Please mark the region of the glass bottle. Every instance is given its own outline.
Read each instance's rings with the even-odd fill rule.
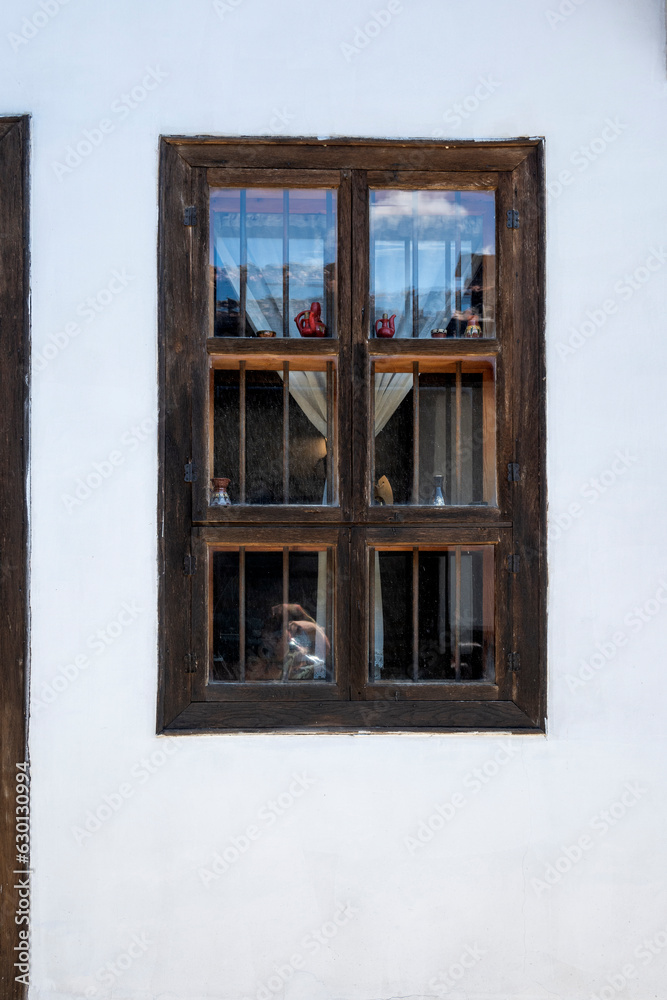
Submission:
[[[231,481],[229,478],[211,478],[212,487],[210,499],[210,506],[226,506],[231,504],[227,489]]]
[[[434,496],[432,501],[432,505],[439,506],[445,506],[445,501],[442,489],[443,477],[442,475],[434,475]]]

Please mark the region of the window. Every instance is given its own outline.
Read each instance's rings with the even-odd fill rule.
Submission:
[[[544,449],[542,147],[540,140],[473,143],[284,140],[203,140],[176,138],[162,141],[160,248],[160,642],[159,731],[540,730],[544,724]]]

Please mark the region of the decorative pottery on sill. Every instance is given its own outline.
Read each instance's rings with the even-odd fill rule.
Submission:
[[[231,505],[231,501],[227,492],[227,488],[232,480],[228,478],[221,477],[211,478],[212,488],[210,502],[211,507],[219,507]]]
[[[473,313],[467,323],[464,335],[467,338],[472,338],[477,339],[482,338],[482,331],[479,317]]]
[[[396,314],[394,314],[390,317],[385,313],[382,318],[377,320],[375,324],[375,335],[379,338],[392,338],[395,333],[395,322]]]
[[[318,302],[312,302],[309,310],[304,310],[297,315],[294,320],[301,337],[325,337],[327,334],[326,326],[321,320],[321,304]]]
[[[374,498],[376,503],[380,505],[393,505],[393,491],[389,481],[386,476],[382,476],[378,481],[374,489]]]

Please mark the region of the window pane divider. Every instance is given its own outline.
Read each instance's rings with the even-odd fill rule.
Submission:
[[[454,650],[455,654],[455,680],[460,682],[461,676],[460,643],[461,631],[461,606],[460,602],[461,586],[461,546],[457,545],[455,548],[455,612],[454,616],[455,632]]]
[[[282,550],[282,629],[284,646],[282,676],[281,680],[284,682],[288,680],[288,663],[289,643],[287,639],[288,629],[288,605],[289,583],[289,548],[285,546]]]
[[[455,195],[455,202],[457,211],[456,216],[456,231],[454,272],[455,286],[455,302],[457,311],[461,311],[462,299],[462,286],[463,282],[461,252],[461,220],[460,216],[461,202],[461,192],[457,191]]]
[[[239,495],[240,503],[244,504],[246,500],[246,361],[239,361]]]
[[[326,370],[327,385],[326,392],[326,426],[327,430],[326,445],[326,501],[330,506],[336,502],[336,490],[334,480],[333,460],[334,456],[334,391],[333,382],[334,365],[332,361],[327,361]]]
[[[289,366],[289,362],[285,361],[283,364],[283,503],[288,505],[289,501],[289,393],[289,381],[290,375]]]
[[[418,231],[417,227],[418,191],[412,191],[412,217],[411,234],[412,238],[411,269],[412,273],[411,277],[412,285],[412,338],[419,337],[419,293],[418,286],[419,274],[418,251]]]
[[[370,675],[373,681],[378,681],[375,642],[375,597],[377,588],[376,567],[379,575],[379,563],[376,562],[376,552],[374,546],[368,547],[369,559],[369,593],[368,597],[369,605],[369,656],[371,660],[371,668]]]
[[[413,547],[412,554],[412,629],[413,633],[412,652],[412,678],[415,682],[419,680],[419,579],[419,551],[418,547]]]
[[[289,190],[283,190],[283,272],[282,276],[283,284],[282,290],[283,304],[283,329],[282,334],[284,338],[290,337],[289,319],[289,235]]]
[[[246,218],[246,191],[242,189],[240,193],[240,270],[239,277],[240,289],[239,293],[240,297],[239,307],[240,337],[245,337],[246,333],[246,307],[247,285],[247,241]]]
[[[419,504],[419,459],[420,445],[419,426],[420,422],[419,403],[419,362],[415,361],[413,364],[413,473],[412,496],[412,502],[415,506]]]
[[[462,458],[461,435],[462,407],[462,362],[456,361],[455,390],[455,489],[456,503],[461,504],[462,484]]]
[[[335,321],[333,302],[334,298],[333,277],[331,270],[332,264],[325,264],[323,277],[325,297],[325,320],[329,337],[333,336]],[[335,248],[334,239],[335,230],[334,225],[333,200],[333,194],[331,190],[326,190],[326,227],[324,243],[325,257],[328,261],[333,260]]]
[[[245,561],[245,547],[240,545],[239,550],[239,681],[245,684],[246,676],[246,660],[245,656],[246,642],[245,598],[246,588]]]

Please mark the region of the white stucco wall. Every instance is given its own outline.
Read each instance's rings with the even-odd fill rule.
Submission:
[[[274,996],[291,1000],[372,1000],[391,997],[562,998],[663,997],[667,976],[665,739],[667,598],[665,420],[667,78],[661,0],[564,0],[557,20],[558,0],[407,0],[363,50],[341,49],[386,1],[223,0],[217,12],[210,0],[68,0],[8,0],[0,12],[2,114],[32,114],[32,329],[36,361],[32,387],[32,546],[33,1000],[70,1000],[86,995],[143,1000],[228,1000]],[[453,139],[545,135],[549,183],[570,172],[561,194],[554,185],[548,209],[548,446],[550,537],[548,736],[185,737],[170,745],[156,737],[156,297],[157,153],[159,134],[290,134],[430,137],[439,129]],[[123,459],[81,503],[63,500],[115,450]],[[64,172],[67,152],[106,118],[112,125],[81,163]],[[458,792],[460,806],[426,844],[405,846]],[[207,879],[213,862],[252,826],[256,837],[227,870]],[[160,81],[125,115],[118,104],[152,69]],[[81,832],[107,796],[116,807],[90,836]],[[487,83],[485,100],[472,99],[482,77]],[[599,669],[581,667],[601,650]],[[113,640],[94,638],[111,625]],[[468,118],[453,110],[467,99]]]

